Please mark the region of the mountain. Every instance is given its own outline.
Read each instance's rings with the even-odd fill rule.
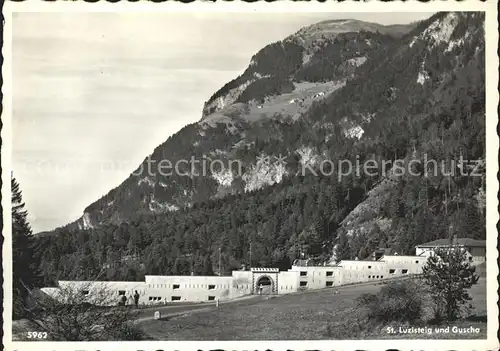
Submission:
[[[322,22],[303,28],[296,33],[279,42],[268,45],[252,57],[250,65],[244,73],[227,84],[215,93],[211,97],[205,104],[203,111],[203,116],[208,115],[236,102],[246,102],[252,99],[259,100],[271,95],[276,95],[294,88],[289,82],[330,82],[347,78],[353,73],[354,68],[363,63],[369,54],[378,48],[380,44],[396,39],[416,26],[416,23],[407,25],[387,26],[355,20],[333,20]],[[255,95],[255,91],[262,89],[259,95]]]
[[[305,28],[279,42],[268,45],[253,56],[247,70],[212,95],[205,104],[200,121],[185,127],[162,144],[119,186],[86,208],[81,219],[40,238],[42,262],[49,281],[56,277],[75,278],[88,277],[115,261],[115,267],[106,273],[108,279],[134,279],[143,274],[185,274],[210,272],[219,248],[223,248],[222,260],[224,273],[245,264],[285,267],[302,252],[321,261],[338,259],[335,248],[339,235],[347,235],[349,243],[348,257],[364,258],[379,246],[390,246],[406,254],[417,244],[454,234],[481,238],[485,236],[484,209],[485,102],[484,83],[484,14],[465,13],[439,13],[424,21],[405,26],[384,26],[352,20],[325,21]],[[410,164],[412,160],[450,161],[460,158],[477,161],[479,177],[458,173],[450,177],[440,171],[423,177],[421,165]],[[381,164],[392,161],[386,172],[362,173],[360,164],[369,160]],[[420,174],[398,174],[395,159]],[[337,168],[339,161],[350,161],[355,167],[349,174]],[[158,166],[168,160],[168,172],[178,163],[178,173],[159,172]],[[218,166],[204,171],[203,162],[210,159]],[[455,165],[451,169],[471,171],[473,167]],[[199,161],[195,166],[188,163],[192,158]],[[250,242],[252,247],[252,263],[249,259]]]
[[[273,178],[280,177],[279,170],[270,170],[271,174],[261,176],[252,171],[256,155],[242,155],[250,145],[253,153],[263,151],[253,147],[263,139],[273,139],[262,128],[261,123],[269,123],[271,119],[284,123],[289,119],[296,120],[307,111],[313,102],[323,99],[344,85],[346,81],[354,76],[356,68],[372,58],[375,52],[384,46],[395,44],[402,28],[393,35],[392,26],[386,27],[381,25],[352,20],[336,20],[322,22],[305,28],[279,42],[268,45],[253,56],[250,64],[243,74],[227,84],[214,94],[205,104],[200,122],[187,126],[156,148],[150,156],[153,163],[157,164],[166,158],[174,164],[181,159],[189,160],[193,155],[199,161],[206,157],[217,157],[225,162],[236,157],[243,157],[245,161],[245,173],[235,180],[231,174],[214,174],[196,179],[184,176],[132,175],[122,184],[85,209],[82,217],[70,226],[83,229],[95,227],[108,222],[118,224],[129,219],[138,212],[166,212],[217,196],[242,190],[257,189],[266,184],[274,183]],[[134,173],[147,168],[147,158]],[[407,31],[416,25],[399,26]]]

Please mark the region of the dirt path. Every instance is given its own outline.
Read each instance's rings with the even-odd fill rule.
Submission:
[[[217,309],[215,301],[208,303],[189,304],[181,305],[173,305],[167,306],[149,307],[142,310],[134,321],[136,323],[143,322],[149,320],[154,320],[154,313],[159,310],[162,319],[168,319],[179,316],[196,312],[204,312]],[[239,305],[246,305],[256,303],[270,298],[270,296],[249,295],[226,301],[221,301],[219,304],[221,308],[229,306],[235,307]]]

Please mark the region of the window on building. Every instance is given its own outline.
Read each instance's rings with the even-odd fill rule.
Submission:
[[[181,297],[179,296],[172,296],[171,299],[173,301],[180,301],[181,299]]]
[[[418,260],[414,262],[417,264],[420,262]]]
[[[84,290],[80,293],[82,293],[82,295],[88,295],[89,294],[89,290]]]
[[[370,265],[369,264],[368,269],[371,269],[373,267]]]
[[[301,281],[300,284],[301,287],[306,287],[307,286],[307,282],[303,281]]]
[[[326,276],[333,276],[333,271],[327,271],[326,274]]]
[[[329,281],[326,282],[326,287],[330,287],[333,286],[333,282]]]
[[[390,274],[394,274],[395,273],[395,269],[390,269],[389,272]]]
[[[208,296],[208,300],[211,301],[215,300],[215,296]]]
[[[149,301],[152,301],[153,299],[154,298],[150,296],[149,299]]]
[[[402,274],[407,274],[408,273],[408,269],[402,269]]]
[[[173,289],[179,289],[180,288],[180,284],[173,284]]]
[[[210,290],[214,290],[215,289],[215,285],[208,285],[208,289]]]
[[[126,293],[126,291],[124,290],[119,290],[118,293],[119,296],[125,295]]]
[[[376,278],[378,279],[379,277],[377,274]]]
[[[300,276],[307,276],[307,271],[301,271],[300,274]]]
[[[380,278],[383,278],[383,276],[380,276]]]
[[[371,275],[369,275],[368,278],[371,278]]]

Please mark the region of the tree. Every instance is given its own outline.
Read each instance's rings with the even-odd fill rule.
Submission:
[[[41,279],[38,264],[34,258],[35,244],[31,229],[27,219],[28,213],[25,209],[25,205],[22,198],[22,193],[19,184],[12,175],[11,179],[12,227],[12,246],[13,268],[13,318],[18,318],[23,316],[30,292],[30,290],[37,286]]]
[[[465,210],[464,222],[465,220],[462,237],[468,237],[481,240],[486,240],[485,220],[484,215],[480,214],[478,209],[473,203],[469,203]]]
[[[362,247],[359,251],[357,255],[358,259],[362,260],[367,258],[369,255],[367,250],[366,247]]]
[[[342,260],[346,260],[351,259],[352,255],[351,247],[350,247],[348,238],[347,238],[346,234],[342,231],[339,236],[339,240],[338,243],[335,248],[335,253],[336,261],[338,262]]]
[[[433,256],[429,257],[426,264],[423,268],[423,276],[424,280],[431,290],[434,298],[436,319],[441,319],[444,317],[448,320],[454,320],[459,317],[464,306],[472,299],[468,293],[468,289],[477,282],[478,277],[475,273],[475,267],[471,265],[467,257],[467,252],[462,248],[457,246],[453,246],[448,248],[436,249]]]
[[[366,250],[364,250],[364,247],[368,239],[366,235],[362,232],[354,232],[350,237],[350,245],[352,256],[354,256],[358,258],[359,259],[364,259],[366,256]],[[363,257],[360,257],[360,254],[363,254]]]
[[[213,270],[212,261],[211,263],[210,255],[208,254],[204,257],[203,264],[203,275],[207,275],[209,276],[214,275]]]
[[[293,235],[290,240],[291,246],[288,253],[295,258],[298,253],[299,257],[304,256],[310,257],[315,256],[321,254],[322,246],[322,242],[317,230],[314,222],[312,225],[304,229],[298,234]]]

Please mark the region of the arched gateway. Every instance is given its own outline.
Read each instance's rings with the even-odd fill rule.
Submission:
[[[279,268],[251,268],[252,276],[252,294],[278,294],[278,284]]]

